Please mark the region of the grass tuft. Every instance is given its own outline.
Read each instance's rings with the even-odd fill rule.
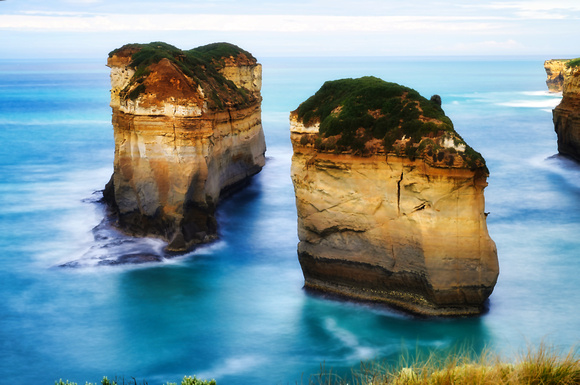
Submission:
[[[538,349],[531,349],[514,362],[504,362],[496,355],[486,350],[481,354],[477,355],[472,351],[465,349],[445,355],[437,352],[431,352],[426,359],[420,357],[411,362],[404,358],[396,365],[380,364],[376,362],[361,364],[361,369],[352,373],[348,378],[338,376],[330,372],[323,372],[310,378],[309,384],[324,385],[443,385],[554,385],[580,385],[580,359],[577,350],[573,349],[567,354],[562,354],[558,351],[542,344]]]

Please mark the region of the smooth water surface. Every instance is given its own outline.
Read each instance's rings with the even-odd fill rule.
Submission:
[[[319,371],[321,364],[342,371],[368,359],[396,359],[403,350],[445,349],[466,343],[478,350],[486,346],[509,357],[542,340],[566,350],[579,342],[580,318],[580,166],[558,155],[550,112],[562,96],[546,92],[543,58],[513,59],[448,58],[263,58],[263,122],[268,145],[267,164],[246,189],[223,202],[219,209],[220,241],[165,262],[134,266],[87,266],[79,268],[58,268],[60,264],[83,259],[107,249],[98,248],[92,230],[105,217],[98,195],[112,173],[113,149],[108,70],[101,61],[11,61],[0,63],[0,373],[1,382],[49,384],[60,378],[82,383],[116,375],[146,380],[150,384],[177,382],[185,375],[217,379],[219,384],[294,384]],[[489,312],[481,317],[457,319],[417,319],[390,310],[311,296],[302,290],[303,280],[296,253],[296,213],[290,174],[291,149],[287,115],[329,79],[373,75],[417,89],[423,96],[442,95],[444,109],[466,141],[486,158],[491,174],[486,192],[489,231],[498,246],[501,274],[489,302]],[[132,239],[130,244],[136,251],[163,247],[159,240]]]

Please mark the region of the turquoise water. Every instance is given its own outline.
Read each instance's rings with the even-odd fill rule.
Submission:
[[[74,269],[56,267],[66,262],[83,260],[107,252],[91,233],[105,215],[97,191],[103,188],[112,171],[113,149],[108,70],[102,61],[11,61],[0,63],[0,378],[2,383],[51,383],[60,378],[82,383],[116,375],[148,380],[149,385],[178,380],[186,375],[217,379],[219,384],[293,384],[319,371],[321,364],[341,371],[368,359],[394,359],[404,350],[445,349],[462,344],[490,348],[509,357],[542,340],[566,350],[580,341],[580,230],[580,166],[558,155],[550,112],[561,96],[546,93],[543,57],[518,60],[469,58],[292,58],[264,58],[263,120],[268,146],[266,166],[249,186],[219,207],[220,240],[187,255],[158,263],[136,266],[90,266]],[[303,280],[296,254],[296,215],[289,171],[291,152],[287,114],[318,89],[325,80],[372,75],[415,88],[424,95],[441,94],[445,110],[462,136],[486,158],[491,174],[486,192],[489,231],[498,248],[501,272],[485,316],[455,320],[418,319],[385,309],[311,296],[302,290]],[[137,251],[162,247],[158,240],[130,240],[123,246]]]

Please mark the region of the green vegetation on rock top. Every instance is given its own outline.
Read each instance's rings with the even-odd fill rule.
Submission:
[[[248,52],[235,45],[228,43],[220,42],[222,43],[213,43],[198,47],[186,52],[205,58],[207,60],[214,60],[219,61],[229,57],[236,57],[242,54],[252,61],[256,60],[251,53]]]
[[[212,103],[220,109],[224,108],[224,96],[234,104],[239,105],[247,103],[251,101],[246,91],[239,88],[231,81],[225,78],[219,71],[225,65],[225,59],[243,57],[247,61],[255,62],[256,60],[250,53],[230,43],[215,43],[184,51],[164,42],[153,42],[146,44],[127,44],[109,53],[109,58],[127,51],[132,52],[130,66],[134,68],[136,72],[121,96],[128,99],[135,99],[146,90],[143,84],[144,80],[150,73],[150,66],[159,62],[163,59],[167,59],[176,66],[197,85],[201,85],[207,93],[208,89]]]
[[[418,157],[430,157],[433,163],[440,163],[445,160],[450,166],[455,162],[457,150],[453,148],[442,148],[437,139],[443,137],[450,138],[458,149],[465,145],[465,150],[460,155],[470,168],[485,167],[485,163],[480,154],[471,149],[455,131],[452,122],[445,114],[440,105],[440,97],[434,96],[429,100],[420,95],[416,90],[371,76],[354,79],[344,79],[326,82],[318,91],[299,106],[294,112],[304,125],[310,126],[320,122],[319,133],[314,146],[320,150],[331,150],[366,155],[370,150],[367,145],[372,140],[379,139],[387,153],[393,151],[398,154],[403,153],[411,159]],[[309,140],[304,138],[304,145]]]
[[[566,66],[571,67],[576,67],[580,66],[580,58],[575,58],[577,59],[573,59],[566,63]]]
[[[216,385],[216,381],[212,379],[213,380],[203,380],[199,379],[195,376],[185,376],[182,380],[180,384],[183,385]],[[107,377],[104,377],[101,382],[101,385],[138,385],[138,381],[134,378],[126,383],[124,377],[120,380],[116,378],[110,381]],[[69,382],[68,380],[64,381],[61,378],[59,381],[55,381],[55,385],[79,385],[75,382]],[[87,382],[86,381],[85,385],[98,385]],[[177,385],[177,383],[167,383],[167,385]],[[148,382],[143,381],[144,385]]]
[[[157,62],[164,57],[171,59],[178,57],[185,54],[189,54],[205,61],[220,60],[230,57],[236,57],[241,54],[245,55],[252,60],[256,60],[250,53],[233,44],[224,42],[208,44],[187,51],[183,51],[170,44],[162,42],[152,42],[146,44],[134,43],[125,45],[110,52],[107,56],[111,57],[126,50],[145,51],[141,56],[148,59],[150,64]]]

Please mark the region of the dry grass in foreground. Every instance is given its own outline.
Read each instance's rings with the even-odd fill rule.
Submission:
[[[362,365],[361,370],[354,372],[348,379],[339,377],[331,373],[323,373],[310,379],[310,384],[317,385],[379,385],[383,384],[402,385],[455,385],[470,384],[549,385],[553,384],[576,385],[580,384],[580,357],[575,349],[564,355],[553,349],[542,345],[536,349],[532,349],[512,363],[507,363],[494,354],[487,352],[483,354],[478,358],[473,358],[473,354],[463,351],[445,356],[432,352],[426,360],[417,359],[414,363],[408,364],[404,360],[395,368],[377,364]]]

